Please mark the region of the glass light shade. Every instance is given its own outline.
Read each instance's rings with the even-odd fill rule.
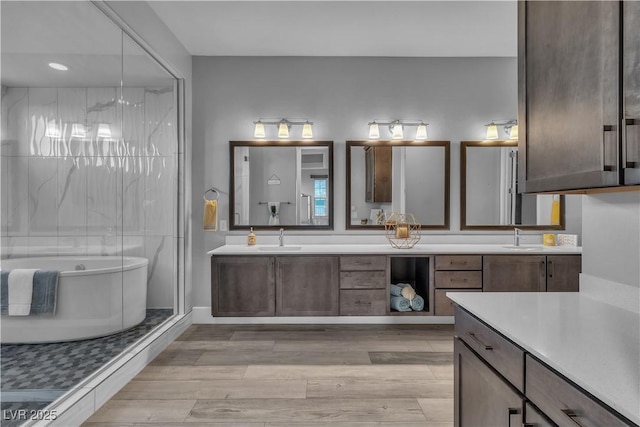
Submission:
[[[257,138],[265,138],[266,135],[265,132],[264,124],[260,121],[258,121],[255,125],[254,133],[254,137]]]
[[[279,123],[278,130],[278,137],[281,138],[289,138],[289,127],[287,123],[283,121]]]
[[[392,139],[403,139],[404,135],[403,134],[403,126],[400,124],[395,124],[391,125],[392,137]]]
[[[61,132],[59,127],[55,121],[56,120],[50,120],[49,122],[48,120],[46,127],[45,136],[51,138],[60,138],[61,136]]]
[[[110,126],[107,124],[99,124],[97,133],[97,137],[106,138],[111,138],[112,135],[111,132]]]
[[[512,126],[510,130],[510,139],[518,139],[518,125],[516,124]]]
[[[71,133],[71,137],[76,138],[86,138],[86,130],[84,125],[79,123],[73,123],[72,126]]]
[[[307,121],[307,122],[303,124],[302,133],[302,138],[308,139],[313,138],[313,133],[311,124]]]
[[[493,124],[489,124],[491,125],[487,125],[486,135],[485,139],[498,139],[498,130],[497,125]]]
[[[421,123],[422,124],[418,125],[416,133],[416,140],[426,140],[427,138],[427,128],[425,124]]]
[[[380,137],[379,128],[377,123],[373,122],[374,123],[369,124],[369,139],[377,139]]]

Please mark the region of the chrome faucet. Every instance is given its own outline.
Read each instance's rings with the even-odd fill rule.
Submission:
[[[283,242],[284,236],[284,228],[280,228],[279,242],[279,246],[284,246],[284,240]]]
[[[513,245],[516,246],[520,246],[520,233],[521,229],[517,228],[514,228],[514,238]]]

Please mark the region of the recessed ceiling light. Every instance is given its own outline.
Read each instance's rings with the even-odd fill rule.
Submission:
[[[53,62],[51,62],[48,64],[50,68],[61,71],[67,71],[68,69],[68,67],[62,64]]]

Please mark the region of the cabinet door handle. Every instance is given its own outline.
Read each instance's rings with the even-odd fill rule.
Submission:
[[[548,261],[548,277],[552,278],[553,276],[553,261],[549,260],[551,261]]]
[[[610,125],[605,125],[603,126],[602,149],[602,161],[603,171],[613,171],[614,169],[614,165],[611,165],[607,164],[606,159],[606,137],[608,133],[609,132],[613,132],[614,130],[614,126]]]
[[[640,126],[640,119],[624,119],[625,132],[624,133],[625,160],[625,167],[629,169],[634,169],[640,167],[640,159],[636,159],[635,161],[630,161],[628,157],[629,152],[628,147],[628,131],[629,133],[628,126]]]
[[[512,415],[516,415],[520,413],[520,410],[517,408],[508,408],[508,426],[511,427],[511,419]]]
[[[579,416],[574,410],[568,409],[562,409],[561,412],[562,412],[569,418],[573,421],[574,424],[580,427],[584,427],[576,418],[580,417]]]
[[[468,332],[469,337],[481,346],[484,347],[485,350],[493,350],[493,347],[484,343],[472,332]]]

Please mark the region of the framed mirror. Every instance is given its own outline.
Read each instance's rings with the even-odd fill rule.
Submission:
[[[267,229],[284,227],[288,229],[333,229],[333,141],[285,141],[230,141],[230,172],[229,207],[230,229]]]
[[[462,141],[461,146],[461,230],[511,230],[515,228],[527,229],[564,230],[564,196],[552,194],[517,194],[518,154],[517,140],[507,140],[505,141]]]
[[[450,165],[450,141],[346,141],[346,229],[384,229],[385,219],[393,212],[413,214],[422,229],[449,229]]]

